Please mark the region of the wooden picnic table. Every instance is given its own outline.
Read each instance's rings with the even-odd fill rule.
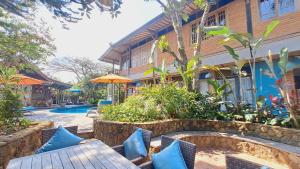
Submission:
[[[101,141],[97,140],[82,144],[43,153],[32,155],[10,160],[7,169],[140,169],[131,162],[115,151],[110,147]]]

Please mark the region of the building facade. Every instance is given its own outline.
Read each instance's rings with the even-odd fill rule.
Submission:
[[[280,24],[272,33],[266,41],[261,49],[257,51],[257,65],[255,71],[251,72],[249,66],[246,65],[243,69],[248,75],[242,79],[241,87],[242,89],[242,96],[245,101],[251,103],[253,98],[251,90],[251,73],[256,73],[256,78],[257,96],[277,96],[278,92],[275,86],[275,80],[271,78],[263,72],[268,68],[262,58],[268,54],[269,48],[274,56],[274,63],[278,62],[278,55],[283,47],[287,47],[289,51],[290,70],[287,76],[289,93],[295,95],[300,101],[300,71],[299,67],[300,63],[300,0],[221,0],[215,5],[214,5],[209,13],[206,23],[207,26],[222,25],[229,27],[232,31],[243,33],[250,32],[256,37],[260,37],[267,25],[273,20],[279,20]],[[101,56],[100,60],[111,63],[120,65],[120,74],[135,80],[138,84],[147,83],[152,80],[152,75],[145,76],[144,72],[153,66],[160,66],[164,59],[167,64],[171,79],[175,80],[180,78],[174,66],[174,58],[166,53],[162,53],[158,48],[155,55],[153,64],[149,64],[149,59],[152,43],[160,36],[165,35],[171,47],[174,51],[177,49],[176,37],[169,18],[161,14],[114,44]],[[210,65],[229,66],[234,64],[234,60],[219,42],[223,38],[214,36],[215,37],[203,37],[202,47],[201,51],[203,56],[202,65]],[[183,31],[185,45],[188,57],[192,57],[193,51],[193,45],[196,41],[197,36],[196,31],[196,26],[200,21],[202,13],[194,4],[188,4],[184,11],[189,14],[188,22],[184,22]],[[210,88],[207,82],[209,71],[199,71],[200,91],[207,92]],[[236,42],[231,42],[230,46],[234,47],[242,58],[246,59],[250,59],[249,49],[245,49]],[[233,87],[237,84],[235,75],[229,70],[224,70],[224,73]],[[279,75],[279,68],[275,63],[275,70]],[[235,93],[240,91],[236,89]]]

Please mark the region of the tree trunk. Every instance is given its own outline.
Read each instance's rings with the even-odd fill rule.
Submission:
[[[201,56],[201,48],[203,32],[203,28],[204,28],[208,13],[209,13],[210,7],[209,3],[206,1],[204,2],[206,3],[202,16],[201,21],[197,29],[197,44],[195,49],[193,53],[193,56],[197,58],[197,61],[195,65],[194,64],[194,69],[196,69],[200,64],[201,66],[200,54]],[[194,75],[192,82],[192,87],[195,91],[197,84],[197,78],[196,78],[198,71],[196,71],[195,70]]]

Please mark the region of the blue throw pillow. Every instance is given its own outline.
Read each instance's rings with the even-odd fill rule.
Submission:
[[[73,134],[63,127],[61,126],[59,126],[57,130],[53,136],[40,148],[35,152],[36,154],[49,151],[54,150],[71,146],[79,144],[83,139]]]
[[[180,145],[178,140],[175,140],[174,142],[160,152],[152,155],[152,159],[154,168],[157,169],[187,169],[185,162],[180,149]]]
[[[130,160],[134,159],[141,156],[146,157],[147,155],[147,151],[145,145],[143,141],[143,136],[142,129],[139,128],[123,143],[124,147],[125,157]]]

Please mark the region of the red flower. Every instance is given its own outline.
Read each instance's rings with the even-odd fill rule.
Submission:
[[[281,78],[277,80],[276,81],[276,85],[280,85],[282,83],[283,79]]]

